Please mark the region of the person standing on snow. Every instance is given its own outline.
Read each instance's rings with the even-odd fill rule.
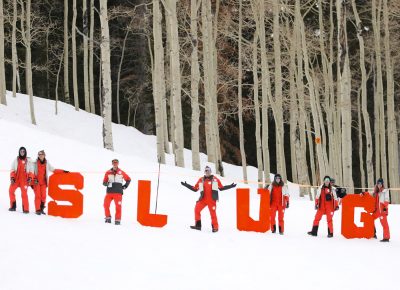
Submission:
[[[389,194],[389,190],[384,187],[384,182],[382,178],[379,178],[376,183],[372,196],[374,197],[375,201],[375,210],[372,215],[376,220],[378,217],[383,228],[383,238],[380,242],[389,242],[390,236],[389,226],[387,221],[389,201],[390,201]],[[376,233],[375,236],[376,238]]]
[[[284,183],[280,174],[276,174],[274,177],[274,181],[267,187],[270,193],[271,225],[271,229],[272,233],[276,233],[276,212],[278,212],[279,232],[282,236],[284,233],[284,213],[286,208],[289,208],[289,193],[287,187]]]
[[[33,163],[34,182],[33,187],[35,195],[35,209],[37,215],[45,214],[44,210],[46,202],[48,182],[49,178],[49,172],[58,173],[68,173],[70,172],[65,170],[59,169],[55,169],[49,162],[46,158],[46,153],[42,150],[38,152],[38,157]]]
[[[122,198],[123,192],[129,185],[132,179],[122,170],[118,167],[119,163],[118,159],[112,159],[112,168],[106,172],[103,181],[103,185],[107,187],[106,194],[104,201],[105,219],[105,223],[111,223],[110,205],[113,200],[116,208],[115,221],[115,225],[120,225],[121,217]],[[125,184],[122,183],[125,181]]]
[[[15,192],[18,187],[21,191],[22,202],[23,206],[23,213],[29,213],[29,202],[27,192],[28,187],[30,184],[32,179],[31,162],[30,158],[27,156],[27,152],[25,147],[20,147],[18,152],[18,156],[13,162],[11,166],[10,181],[9,193],[10,201],[10,206],[9,211],[16,211],[16,201]]]
[[[317,211],[313,224],[313,228],[308,234],[313,236],[317,236],[318,229],[320,221],[323,215],[326,215],[328,226],[328,238],[333,237],[333,225],[332,218],[333,220],[334,211],[339,209],[338,202],[335,189],[331,186],[331,179],[329,176],[325,176],[323,185],[318,188],[317,193],[315,200],[315,208]]]
[[[195,225],[189,227],[193,229],[201,230],[201,211],[207,206],[210,212],[212,223],[212,232],[217,232],[219,228],[216,212],[216,203],[219,199],[218,194],[218,190],[222,191],[230,189],[236,187],[236,184],[233,183],[230,185],[223,186],[221,182],[218,178],[211,174],[212,172],[210,167],[206,165],[205,170],[205,175],[198,180],[194,187],[186,182],[181,182],[182,185],[195,192],[199,190],[201,195],[199,199],[196,203],[195,210]]]

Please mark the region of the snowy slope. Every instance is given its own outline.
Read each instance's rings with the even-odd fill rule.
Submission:
[[[73,107],[60,103],[58,116],[54,116],[54,101],[35,98],[37,126],[30,125],[28,99],[22,94],[16,98],[8,97],[8,107],[0,106],[0,186],[3,190],[0,199],[0,289],[228,289],[345,289],[399,289],[396,276],[400,257],[400,206],[391,206],[389,220],[392,238],[390,243],[382,244],[374,240],[347,240],[340,235],[340,211],[334,217],[335,237],[328,240],[325,219],[321,220],[319,237],[313,238],[306,235],[311,226],[315,212],[309,200],[297,198],[297,188],[293,185],[291,207],[286,212],[285,236],[241,232],[236,229],[236,195],[234,190],[222,192],[218,209],[220,232],[212,235],[209,215],[206,208],[203,212],[204,231],[192,231],[187,228],[193,222],[193,208],[199,195],[182,187],[179,182],[183,179],[193,184],[201,174],[192,170],[172,167],[173,157],[168,155],[168,165],[161,167],[158,213],[168,214],[168,225],[162,229],[143,227],[136,221],[137,179],[153,180],[153,210],[157,175],[155,136],[146,136],[134,129],[119,125],[113,125],[115,153],[102,149],[101,130],[101,118],[81,111],[77,113]],[[70,220],[33,214],[33,192],[29,191],[31,212],[28,216],[21,213],[21,200],[17,191],[17,213],[8,212],[9,167],[20,146],[26,146],[30,157],[35,157],[38,150],[44,149],[50,162],[56,167],[80,172],[85,176],[84,199],[84,213],[81,218]],[[118,227],[103,223],[103,208],[104,188],[101,184],[104,172],[108,169],[112,158],[119,158],[121,167],[134,179],[124,195],[122,225]],[[225,183],[241,180],[241,168],[227,165]],[[257,218],[258,197],[253,184],[251,200],[253,218]],[[248,167],[250,179],[256,180],[256,169]],[[188,168],[190,168],[190,151],[184,151]],[[381,226],[377,223],[378,236],[382,237]],[[206,157],[202,154],[202,165],[206,164]]]

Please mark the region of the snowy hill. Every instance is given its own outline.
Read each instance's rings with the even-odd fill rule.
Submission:
[[[8,106],[0,106],[0,186],[3,192],[0,196],[0,289],[185,289],[374,289],[382,287],[386,289],[399,289],[396,277],[400,256],[400,206],[389,206],[389,220],[392,242],[383,244],[375,240],[348,240],[340,235],[340,210],[334,217],[335,238],[328,240],[325,218],[321,221],[319,235],[316,239],[305,234],[311,227],[315,212],[312,201],[298,198],[297,186],[291,186],[292,201],[285,215],[285,235],[239,232],[236,228],[236,194],[234,190],[221,192],[217,211],[221,230],[215,234],[211,233],[210,217],[206,208],[202,213],[204,231],[192,231],[187,227],[194,223],[193,211],[198,195],[181,186],[180,181],[195,182],[202,173],[173,166],[173,156],[168,156],[168,165],[161,167],[158,213],[168,215],[168,224],[163,228],[142,227],[136,220],[138,179],[152,180],[152,211],[154,207],[158,165],[156,161],[156,141],[154,136],[146,136],[134,129],[119,125],[113,125],[115,152],[103,150],[101,137],[102,119],[82,111],[76,112],[73,107],[59,102],[59,115],[54,115],[54,101],[34,98],[38,126],[30,125],[28,98],[19,94],[16,99],[8,95]],[[78,220],[34,215],[33,192],[29,191],[31,214],[21,214],[21,198],[17,190],[17,213],[8,212],[9,168],[20,146],[26,146],[29,156],[35,158],[37,151],[44,149],[50,162],[57,168],[81,172],[85,179],[84,193],[84,213]],[[123,197],[122,226],[104,224],[103,200],[105,193],[102,180],[105,171],[111,167],[110,162],[114,158],[120,159],[120,166],[134,179]],[[227,184],[241,179],[241,167],[226,165],[226,178],[221,181]],[[253,184],[251,195],[251,216],[257,220],[259,199]],[[256,169],[249,167],[249,179],[256,180]],[[190,151],[185,150],[186,166],[190,169]],[[382,237],[381,225],[376,221],[378,237]],[[206,156],[202,155],[202,165],[206,165]]]

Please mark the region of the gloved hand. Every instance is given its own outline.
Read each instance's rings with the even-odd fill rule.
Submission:
[[[286,206],[287,210],[289,207],[289,201],[287,201]]]
[[[195,192],[198,190],[195,190],[193,186],[189,184],[185,181],[186,182],[181,182],[181,186],[182,185]]]
[[[184,182],[181,182],[181,185],[185,186],[186,188],[188,184],[185,180]]]
[[[387,217],[388,213],[388,208],[386,207],[384,207],[382,211],[383,211],[383,212]]]
[[[126,184],[124,184],[122,187],[123,191],[124,190],[129,186]]]
[[[339,210],[339,206],[336,206],[335,209],[335,211]]]
[[[28,185],[30,185],[32,181],[31,177],[30,176],[27,180]]]
[[[237,184],[233,183],[232,184],[224,186],[225,187],[220,188],[221,191],[230,189],[236,187],[236,185]]]
[[[38,179],[36,177],[34,180],[34,184],[37,185],[38,183]]]
[[[62,172],[66,173],[70,173],[70,171],[65,170]]]
[[[10,179],[11,184],[15,184],[15,179],[16,178],[12,177]]]
[[[103,182],[103,186],[108,186],[108,182]]]
[[[319,207],[316,203],[315,208],[316,211],[317,209],[318,211]]]

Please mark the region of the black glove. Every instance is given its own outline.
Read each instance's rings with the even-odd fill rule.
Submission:
[[[220,189],[222,191],[230,189],[236,187],[236,185],[237,184],[233,183],[229,185],[227,185],[225,186]]]
[[[103,185],[106,186],[108,185],[108,182],[103,182]]]
[[[336,206],[335,209],[335,211],[339,210],[339,206]]]
[[[38,183],[38,179],[36,177],[34,180],[34,184],[37,185]]]
[[[15,183],[15,179],[16,178],[12,177],[10,179],[11,184],[14,184]]]
[[[27,180],[28,185],[30,185],[32,180],[30,176]]]
[[[181,182],[181,186],[182,185],[195,192],[198,191],[194,189],[194,187],[189,184],[185,181],[186,182]]]
[[[317,205],[315,205],[315,210],[318,210],[319,208],[319,206]]]
[[[289,208],[289,201],[287,201],[286,208]]]
[[[122,187],[124,191],[127,187],[128,188],[129,185],[131,181],[129,180],[127,181],[126,182]]]
[[[385,206],[383,209],[383,212],[387,212],[387,208]]]
[[[70,173],[70,171],[64,170],[62,171],[65,173]]]

